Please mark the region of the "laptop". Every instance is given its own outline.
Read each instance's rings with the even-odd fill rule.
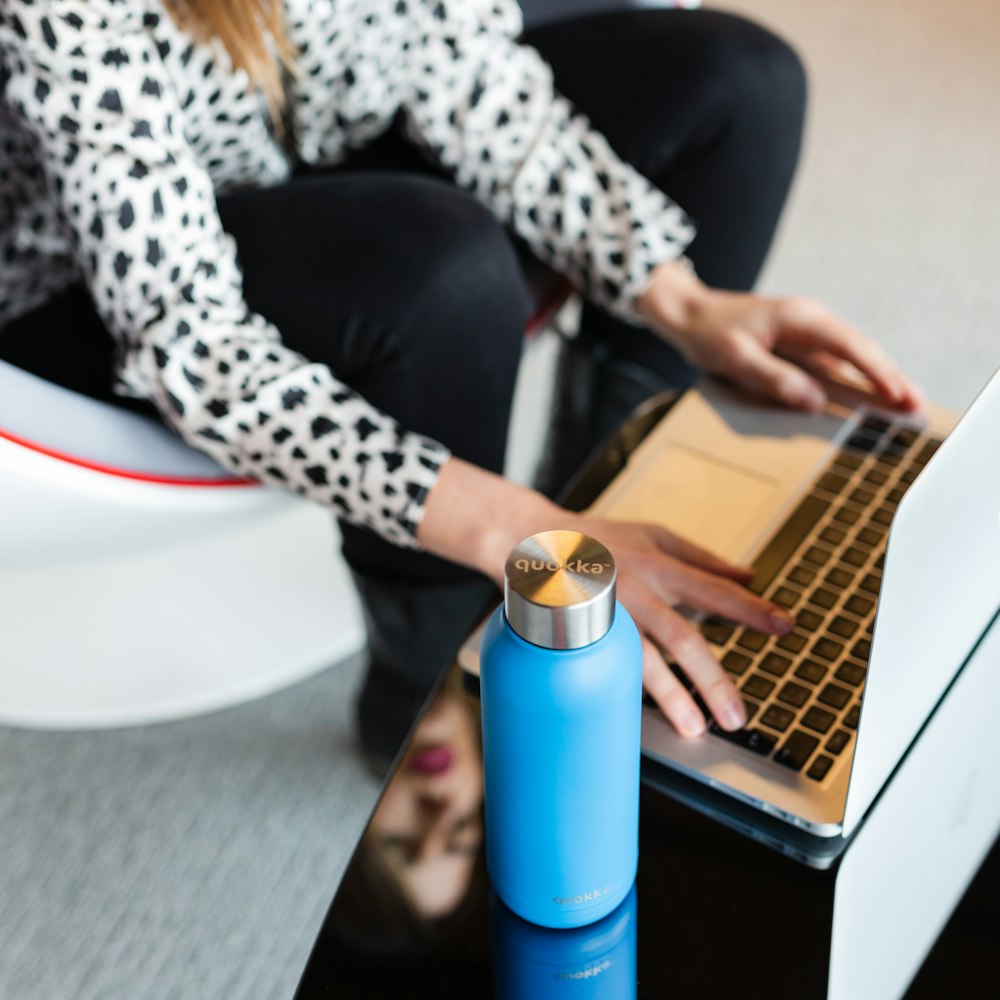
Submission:
[[[752,589],[789,610],[798,624],[788,636],[773,637],[712,616],[695,620],[743,696],[750,717],[744,729],[732,735],[713,725],[700,738],[681,738],[652,702],[643,706],[642,747],[644,756],[739,802],[810,836],[849,837],[1000,609],[1000,377],[997,373],[961,418],[933,405],[920,418],[855,405],[858,396],[842,391],[821,414],[798,413],[762,402],[718,382],[707,382],[686,393],[638,447],[624,468],[589,510],[604,517],[657,522],[730,560],[755,565]],[[478,635],[471,636],[458,657],[465,668],[478,673]]]

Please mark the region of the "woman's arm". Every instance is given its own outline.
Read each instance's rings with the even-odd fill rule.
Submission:
[[[696,628],[673,609],[677,603],[736,619],[762,631],[783,634],[791,629],[794,621],[781,609],[744,588],[750,574],[675,536],[661,526],[618,522],[568,512],[534,491],[512,483],[453,457],[443,466],[436,487],[431,491],[418,533],[419,542],[430,552],[480,571],[502,586],[504,563],[512,546],[537,531],[557,529],[577,530],[597,538],[614,554],[618,571],[618,596],[635,620],[644,638],[643,684],[676,728],[685,735],[695,735],[705,730],[704,716],[664,660],[664,654],[681,665],[719,722],[729,730],[745,723],[745,709],[738,693]]]
[[[34,138],[47,180],[72,239],[79,268],[105,324],[118,341],[121,355],[120,381],[131,394],[154,400],[165,418],[184,438],[229,469],[316,500],[351,522],[366,525],[398,545],[413,546],[424,499],[449,451],[431,440],[408,433],[320,366],[282,345],[277,329],[246,306],[234,243],[221,227],[211,178],[187,140],[181,97],[150,32],[146,4],[108,0],[57,0],[34,4],[4,0],[0,4],[0,51],[6,73],[5,100]]]

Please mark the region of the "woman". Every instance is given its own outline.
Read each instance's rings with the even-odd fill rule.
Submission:
[[[713,13],[629,12],[552,26],[526,37],[550,60],[559,83],[595,124],[559,95],[540,52],[515,41],[521,22],[512,0],[0,0],[0,38],[4,75],[0,336],[42,343],[55,324],[114,338],[118,391],[153,402],[170,426],[229,468],[329,505],[342,521],[345,554],[361,582],[376,626],[415,593],[439,595],[405,606],[424,631],[471,569],[499,581],[505,555],[516,541],[542,528],[571,527],[599,536],[617,557],[621,597],[645,635],[645,686],[681,732],[701,733],[706,722],[660,651],[679,662],[725,729],[743,723],[743,703],[704,643],[672,605],[702,607],[776,633],[792,627],[787,614],[740,587],[748,574],[657,528],[570,515],[538,493],[499,477],[527,299],[506,225],[543,261],[570,276],[602,314],[588,313],[585,328],[613,359],[668,378],[689,362],[795,407],[818,408],[825,400],[812,370],[840,366],[868,380],[879,402],[911,410],[918,394],[870,341],[810,301],[763,299],[734,289],[749,289],[764,256],[795,164],[803,87],[798,62],[772,35],[735,18]],[[399,641],[371,642],[386,671],[405,672],[407,628],[398,627]],[[399,135],[448,179],[412,174]]]

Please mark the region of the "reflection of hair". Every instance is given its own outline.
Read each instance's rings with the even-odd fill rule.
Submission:
[[[282,0],[166,0],[167,8],[178,25],[200,40],[218,39],[226,50],[235,68],[245,70],[252,84],[262,90],[275,123],[280,123],[280,113],[284,105],[281,72],[282,65],[291,68],[296,53],[283,31]]]
[[[416,957],[443,945],[470,944],[488,937],[486,904],[487,884],[484,851],[479,850],[468,889],[455,909],[443,917],[429,918],[421,914],[396,874],[371,836],[366,836],[361,843],[338,893],[336,903],[330,917],[330,929],[340,943],[368,958],[389,957],[399,958]]]

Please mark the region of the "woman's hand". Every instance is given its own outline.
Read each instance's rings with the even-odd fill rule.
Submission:
[[[617,596],[637,624],[643,639],[643,686],[682,735],[698,735],[705,729],[706,719],[674,672],[667,665],[667,657],[681,667],[719,724],[727,730],[739,729],[747,720],[742,699],[698,629],[674,608],[678,605],[736,620],[766,633],[786,634],[795,622],[783,609],[751,593],[745,586],[753,572],[728,563],[659,525],[620,522],[564,512],[563,527],[584,533],[602,542],[614,556],[617,569]]]
[[[443,467],[437,483],[430,493],[418,534],[421,544],[432,553],[481,571],[502,586],[505,558],[516,543],[536,532],[557,529],[577,530],[597,538],[612,552],[618,572],[617,596],[635,620],[643,638],[643,685],[677,729],[684,735],[695,735],[705,730],[705,718],[693,699],[669,667],[665,655],[681,667],[722,728],[733,730],[743,725],[747,716],[740,696],[698,630],[674,609],[677,605],[718,614],[765,632],[784,634],[794,624],[786,612],[744,588],[751,572],[727,563],[657,525],[619,522],[568,512],[532,490],[511,483],[453,457]]]
[[[750,293],[725,292],[708,288],[691,272],[675,262],[659,266],[636,305],[658,335],[679,349],[689,361],[709,372],[723,376],[749,390],[793,407],[814,410],[824,407],[827,395],[816,375],[837,378],[868,388],[877,403],[907,411],[919,409],[923,402],[921,392],[901,374],[875,342],[828,311],[822,304],[806,298],[766,298]]]

